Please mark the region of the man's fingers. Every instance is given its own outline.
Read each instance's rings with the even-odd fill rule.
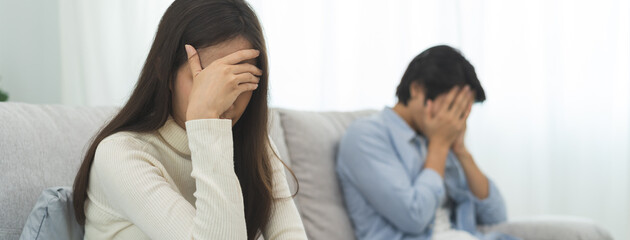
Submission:
[[[448,92],[444,100],[445,101],[442,107],[441,106],[441,110],[450,110],[452,107],[454,103],[454,100],[460,90],[460,88],[459,86],[455,86]]]
[[[463,119],[466,120],[467,120],[468,116],[470,115],[473,103],[473,101],[469,101],[464,113],[463,114]]]
[[[200,62],[199,56],[196,50],[193,46],[186,44],[185,49],[187,53],[188,63],[190,67],[193,77],[195,77],[198,73],[202,71],[202,68]]]
[[[427,100],[426,105],[424,111],[425,120],[426,119],[432,119],[435,115],[434,107],[435,105],[432,100]]]
[[[443,95],[440,95],[435,98],[432,112],[434,116],[442,109],[445,104],[446,95],[442,94]]]
[[[474,103],[474,92],[470,90],[466,99],[466,102],[462,111],[462,115],[464,116],[464,119],[468,119],[467,118],[470,113],[471,108],[473,103]]]
[[[457,96],[453,102],[453,107],[452,105],[451,111],[458,116],[461,116],[465,110],[465,108],[468,102],[468,99],[470,95],[470,88],[469,86],[465,86],[457,95]]]
[[[238,64],[242,62],[243,61],[255,58],[259,56],[260,52],[259,50],[253,49],[243,49],[245,50],[240,50],[226,56],[216,61],[219,61],[225,64],[232,65]]]

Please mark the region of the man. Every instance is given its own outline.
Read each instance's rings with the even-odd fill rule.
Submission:
[[[421,53],[409,65],[397,89],[398,103],[392,108],[386,108],[374,116],[355,121],[348,129],[340,144],[337,165],[337,170],[345,198],[345,202],[355,228],[355,235],[359,240],[368,239],[398,240],[420,239],[515,239],[510,236],[498,233],[483,235],[476,230],[477,225],[491,225],[506,221],[505,205],[498,189],[479,169],[464,143],[466,124],[473,102],[485,101],[485,94],[472,65],[456,50],[448,46],[435,46]]]

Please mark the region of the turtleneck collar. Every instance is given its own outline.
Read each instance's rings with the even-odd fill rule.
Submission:
[[[161,136],[170,146],[181,154],[182,154],[190,157],[191,153],[188,143],[187,133],[185,129],[178,125],[173,118],[169,115],[168,119],[162,127],[158,131]]]

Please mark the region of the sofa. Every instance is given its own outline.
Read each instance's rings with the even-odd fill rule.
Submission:
[[[116,113],[117,108],[109,107],[88,107],[53,105],[38,105],[22,103],[0,103],[0,240],[19,238],[26,220],[40,194],[47,188],[58,186],[71,186],[84,152],[90,140],[103,124]],[[302,217],[309,239],[317,240],[354,239],[352,224],[346,212],[334,168],[337,144],[345,129],[353,120],[377,112],[372,110],[349,112],[309,112],[284,109],[272,109],[270,116],[270,134],[278,149],[280,156],[297,176],[299,183],[299,192],[294,199]],[[480,231],[500,231],[526,239],[613,239],[607,231],[588,219],[562,216],[543,216],[530,219],[517,220],[494,226],[479,226]],[[293,191],[297,188],[291,175],[287,174],[288,182]]]

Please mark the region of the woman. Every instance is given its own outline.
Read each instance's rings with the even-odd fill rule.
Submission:
[[[266,49],[261,27],[255,13],[243,0],[176,0],[166,11],[159,25],[156,36],[134,91],[125,106],[96,136],[85,157],[74,182],[74,206],[78,222],[85,225],[85,238],[93,239],[255,239],[262,233],[266,239],[306,239],[304,229],[288,188],[282,163],[277,157],[267,134],[267,95],[268,81]]]

